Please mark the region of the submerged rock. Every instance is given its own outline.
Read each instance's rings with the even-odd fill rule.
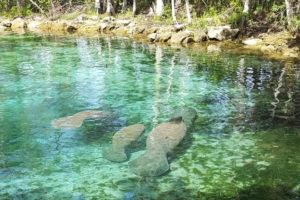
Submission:
[[[144,132],[145,128],[143,124],[135,124],[130,126],[123,128],[117,132],[116,133],[113,137],[112,141],[112,145],[103,151],[103,157],[111,161],[118,162],[126,161],[127,160],[127,156],[125,152],[125,147],[137,140],[140,135]]]
[[[167,158],[167,153],[171,152],[181,141],[184,137],[186,133],[187,128],[182,117],[175,117],[167,122],[163,123],[156,127],[150,132],[146,142],[146,152],[135,160],[129,162],[129,166],[134,173],[141,176],[158,176],[163,174],[169,170],[169,166]]]
[[[74,129],[80,127],[85,119],[96,118],[103,118],[111,115],[111,113],[97,110],[88,110],[80,112],[79,112],[73,115],[56,119],[51,122],[51,124],[54,128],[63,130]]]

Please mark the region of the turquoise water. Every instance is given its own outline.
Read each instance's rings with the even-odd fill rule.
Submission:
[[[189,48],[166,47],[136,42],[127,39],[107,38],[72,38],[5,35],[0,38],[0,199],[124,199],[128,200],[149,199],[300,199],[300,64],[296,62],[283,62],[267,60],[262,57],[245,54],[230,54],[211,45],[202,49],[196,46]],[[133,160],[144,152],[147,135],[153,127],[169,119],[175,109],[189,107],[197,111],[198,117],[182,142],[169,156],[170,171],[159,177],[138,177],[128,167],[128,161]],[[114,133],[123,127],[142,122],[146,128],[145,133],[126,150],[130,160],[120,163],[114,163],[102,158],[102,150],[110,145]],[[113,116],[102,119],[86,119],[81,127],[73,130],[58,130],[51,127],[51,121],[57,118],[68,116],[84,110],[100,110],[112,112]]]

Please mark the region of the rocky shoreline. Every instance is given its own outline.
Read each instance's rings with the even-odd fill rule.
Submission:
[[[85,15],[81,15],[75,19],[69,20],[49,20],[39,16],[27,18],[15,18],[17,19],[0,18],[0,34],[8,34],[12,32],[19,34],[23,34],[27,32],[31,32],[37,34],[64,35],[87,36],[97,36],[103,34],[108,35],[123,36],[146,42],[157,43],[163,43],[169,45],[209,44],[213,43],[219,46],[230,46],[232,49],[237,48],[239,52],[243,51],[260,55],[262,54],[267,57],[281,60],[292,59],[300,60],[300,45],[299,37],[292,37],[288,32],[270,33],[264,33],[260,34],[255,38],[243,38],[240,33],[240,29],[232,29],[229,25],[215,26],[210,26],[205,30],[188,30],[185,25],[164,25],[146,21],[138,22],[134,20],[122,19],[119,20],[112,17],[106,17],[99,19],[95,16],[90,17]]]

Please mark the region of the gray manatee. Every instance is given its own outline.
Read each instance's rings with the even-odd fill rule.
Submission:
[[[172,114],[173,117],[180,116],[182,116],[183,119],[185,124],[186,124],[188,130],[191,127],[197,116],[197,113],[195,109],[188,107],[184,107],[182,108],[176,109]]]
[[[80,127],[85,119],[94,118],[101,118],[106,117],[111,115],[111,113],[97,110],[85,110],[87,111],[82,111],[70,116],[68,116],[56,119],[51,122],[51,124],[54,128],[63,130],[74,129]]]
[[[104,149],[102,153],[105,158],[111,161],[117,162],[121,162],[127,160],[127,156],[125,152],[125,147],[132,143],[133,141],[137,140],[140,135],[144,132],[145,128],[143,124],[136,124],[123,128],[117,132],[115,134],[113,137],[111,146],[105,149]]]
[[[164,173],[169,170],[169,166],[167,158],[167,153],[171,152],[181,141],[184,137],[186,133],[187,128],[182,117],[175,117],[168,121],[161,124],[156,127],[150,132],[146,142],[146,152],[135,160],[129,162],[129,166],[135,174],[143,176],[158,176]]]

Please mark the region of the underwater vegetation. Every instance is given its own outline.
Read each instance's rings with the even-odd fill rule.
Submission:
[[[300,199],[300,184],[299,180],[300,168],[299,91],[300,65],[291,61],[281,62],[245,54],[231,54],[225,51],[211,53],[205,51],[140,43],[125,39],[103,38],[66,38],[25,35],[21,36],[7,35],[0,38],[0,199],[128,199],[132,200],[149,199],[193,199],[197,200],[218,199]],[[160,146],[159,152],[166,156],[163,169],[169,169],[159,176],[140,176],[135,174],[129,164],[149,152],[148,147]],[[182,127],[181,131],[174,144],[164,137],[158,144],[150,144],[151,132],[163,125]],[[87,118],[78,120],[69,115],[84,110],[93,110],[109,112],[113,116]],[[67,115],[71,120],[75,119],[77,128],[67,129],[54,128],[49,122]],[[123,162],[113,162],[104,157],[110,155],[104,152],[114,146],[120,151]],[[126,140],[121,139],[124,134],[117,132],[138,123],[140,127]],[[176,124],[168,120],[179,117]],[[150,68],[151,73],[142,72],[146,68]],[[182,122],[182,118],[186,127],[186,134]],[[165,154],[169,147],[173,150]],[[159,174],[166,170],[158,170]],[[140,164],[149,162],[147,159]]]

